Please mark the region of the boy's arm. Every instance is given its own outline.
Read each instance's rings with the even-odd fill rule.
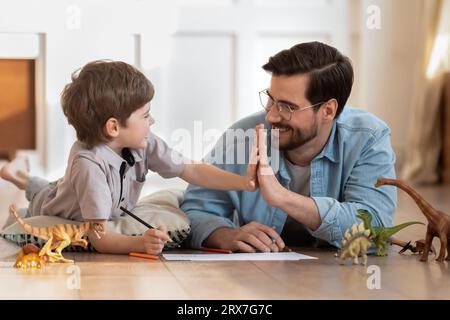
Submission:
[[[146,154],[148,169],[156,172],[165,178],[179,177],[191,184],[207,188],[221,190],[241,190],[252,191],[256,190],[257,143],[254,143],[253,146],[247,172],[247,176],[242,176],[228,172],[207,164],[198,163],[194,163],[169,147],[162,139],[150,132],[148,140],[148,146]],[[255,136],[255,142],[257,137]]]
[[[255,191],[257,187],[257,158],[258,154],[257,139],[257,135],[255,134],[253,146],[251,152],[247,169],[247,176],[242,176],[229,172],[223,170],[211,165],[203,163],[191,163],[186,165],[180,176],[184,180],[194,185],[201,186],[207,188],[221,190],[236,190]]]
[[[162,250],[166,242],[172,241],[166,233],[164,228],[159,229],[150,229],[141,236],[129,236],[106,230],[106,220],[87,220],[85,221],[102,224],[105,231],[99,238],[95,232],[90,229],[88,233],[89,240],[97,251],[101,253],[123,254],[127,254],[131,252],[143,252],[151,254],[159,254]]]
[[[252,191],[256,190],[256,165],[250,164],[248,167],[247,176],[242,176],[229,172],[220,169],[211,165],[202,163],[193,163],[187,164],[180,177],[180,178],[194,185],[201,186],[207,188],[221,190],[241,190]]]

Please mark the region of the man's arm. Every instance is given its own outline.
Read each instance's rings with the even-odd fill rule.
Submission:
[[[234,207],[232,197],[237,197],[236,192],[229,192],[207,189],[190,185],[183,203],[181,209],[186,212],[191,222],[191,232],[187,240],[187,244],[191,247],[195,248],[199,248],[203,246],[226,249],[234,251],[249,252],[261,251],[259,252],[279,251],[283,249],[285,245],[281,238],[273,228],[253,221],[241,227],[237,226],[232,222]]]
[[[192,185],[190,185],[187,190],[181,208],[189,217],[191,224],[191,231],[186,243],[191,247],[196,248],[202,247],[205,240],[212,232],[220,228],[235,228],[236,226],[233,222],[233,218],[234,206],[232,198],[238,192],[234,191],[228,191],[214,190]]]
[[[325,240],[335,246],[340,247],[343,234],[352,224],[362,222],[356,216],[356,211],[364,208],[373,214],[373,226],[391,226],[396,204],[396,188],[375,188],[374,185],[379,177],[395,178],[395,155],[391,147],[389,130],[386,129],[380,137],[364,149],[359,160],[353,169],[349,178],[344,187],[344,200],[340,202],[336,199],[329,197],[307,197],[291,192],[280,185],[274,176],[264,157],[264,150],[265,146],[260,143],[261,157],[261,163],[258,172],[258,179],[261,192],[267,203],[284,211],[293,218],[307,227],[313,236]]]
[[[190,184],[181,208],[188,216],[191,221],[191,232],[186,244],[197,249],[202,246],[207,246],[227,249],[235,251],[249,252],[262,251],[260,252],[278,251],[284,248],[284,244],[276,231],[269,227],[256,222],[251,222],[246,225],[239,227],[232,222],[235,206],[238,207],[241,196],[237,191],[225,191],[213,190],[191,185]],[[249,177],[249,171],[257,169],[243,164],[214,164],[220,169],[240,175],[246,172]],[[232,145],[228,150],[232,151],[239,150],[238,146]],[[251,156],[256,158],[256,148],[254,148]],[[256,159],[250,161],[250,163],[256,163]],[[222,140],[217,143],[222,145]]]
[[[375,226],[385,227],[392,226],[395,210],[397,203],[397,189],[387,186],[376,188],[374,186],[378,178],[383,177],[395,179],[395,154],[392,149],[390,141],[390,133],[389,129],[385,129],[379,137],[364,149],[359,160],[354,167],[349,177],[344,186],[343,197],[343,201],[340,202],[335,199],[326,197],[312,197],[318,207],[322,222],[319,228],[311,232],[313,236],[323,239],[340,248],[342,237],[346,229],[350,228],[352,224],[363,222],[355,216],[358,209],[364,209],[370,212],[373,216],[372,225]]]

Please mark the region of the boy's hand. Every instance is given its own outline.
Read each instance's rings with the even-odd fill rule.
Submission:
[[[264,124],[260,124],[255,127],[255,133],[254,140],[252,148],[249,159],[249,162],[247,170],[247,176],[245,177],[246,189],[248,191],[254,191],[258,188],[257,171],[259,158],[258,160],[258,130],[264,128]]]
[[[162,252],[162,251],[166,242],[172,242],[171,238],[167,235],[167,226],[162,226],[157,229],[150,229],[145,232],[143,236],[144,243],[144,247],[147,254],[152,254],[156,255]]]
[[[285,200],[285,194],[287,190],[277,179],[267,157],[267,149],[266,140],[267,134],[263,128],[258,128],[258,149],[259,153],[258,157],[259,163],[258,162],[257,176],[260,192],[267,204],[270,206],[278,208],[282,205]]]

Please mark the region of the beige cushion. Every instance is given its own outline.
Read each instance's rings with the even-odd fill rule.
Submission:
[[[190,221],[184,212],[179,208],[184,196],[184,190],[169,189],[156,192],[140,199],[132,213],[140,218],[152,226],[156,228],[163,225],[167,226],[169,235],[174,242],[166,245],[168,248],[178,246],[188,235],[190,231]],[[142,235],[148,228],[128,215],[124,215],[116,219],[107,222],[107,230],[127,235]],[[43,245],[46,241],[27,234],[17,221],[0,231],[0,236],[21,245],[32,242],[38,245]],[[32,226],[41,227],[45,227],[57,224],[73,224],[77,225],[82,223],[54,216],[36,216],[23,219]],[[65,250],[70,251],[84,251],[81,247],[70,246]],[[89,244],[87,251],[92,251],[93,247]]]

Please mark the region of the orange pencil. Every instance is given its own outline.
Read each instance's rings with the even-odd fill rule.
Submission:
[[[159,258],[158,256],[147,254],[139,253],[131,252],[133,253],[129,253],[129,256],[141,258],[154,260],[158,260]]]

